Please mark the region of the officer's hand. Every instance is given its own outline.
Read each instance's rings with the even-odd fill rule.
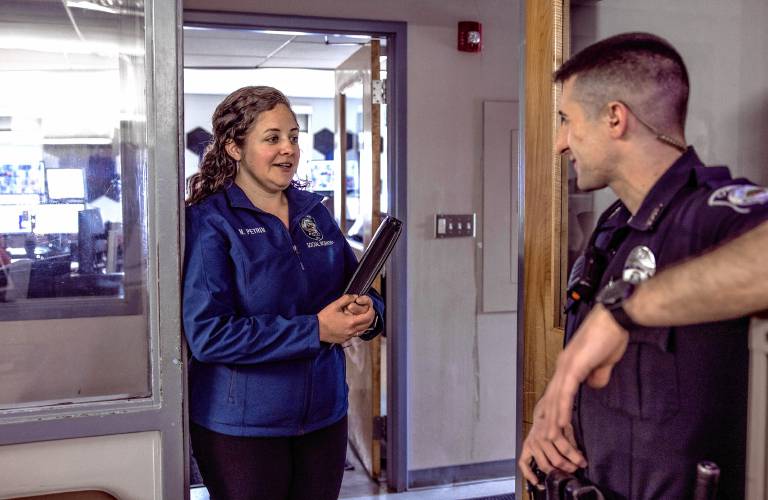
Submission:
[[[357,315],[366,313],[374,305],[370,297],[366,295],[360,295],[362,296],[357,296],[355,300],[345,308],[346,312],[353,315]]]
[[[555,468],[571,473],[575,472],[579,468],[586,467],[587,463],[583,455],[577,447],[573,433],[573,429],[570,423],[553,439],[548,438],[544,424],[544,411],[541,399],[534,409],[533,416],[533,424],[529,433],[523,443],[521,456],[518,461],[518,465],[525,478],[535,485],[539,481],[531,468],[531,458],[534,458],[538,466],[543,472],[548,473]]]
[[[625,353],[630,335],[614,321],[613,316],[599,303],[592,310],[582,323],[572,339],[558,357],[555,372],[539,404],[543,405],[542,410],[546,435],[550,440],[554,440],[563,433],[566,426],[570,425],[574,398],[580,384],[586,380],[589,385],[596,388],[604,387],[610,379],[612,369]]]
[[[345,309],[352,304],[357,296],[353,295],[344,295],[327,306],[317,314],[319,326],[319,337],[322,342],[343,344],[354,337],[358,336],[368,328],[375,318],[375,312],[371,306],[366,312],[356,315],[348,314]]]

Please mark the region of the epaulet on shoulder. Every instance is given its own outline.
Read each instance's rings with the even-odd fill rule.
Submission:
[[[699,165],[694,168],[699,184],[712,188],[715,188],[734,183],[729,169],[727,166],[709,166]]]

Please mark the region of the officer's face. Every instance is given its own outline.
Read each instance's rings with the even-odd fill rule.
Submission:
[[[577,184],[580,190],[589,191],[605,187],[608,183],[611,166],[609,159],[604,124],[600,117],[592,119],[588,116],[583,107],[573,95],[573,88],[576,77],[571,77],[564,83],[559,112],[560,118],[560,125],[557,132],[555,148],[558,153],[564,155],[571,161],[577,176]]]
[[[262,112],[246,136],[244,144],[242,148],[232,143],[228,144],[226,148],[231,157],[241,163],[235,179],[238,185],[246,189],[254,189],[271,194],[281,191],[288,187],[296,172],[300,154],[298,143],[299,130],[293,115],[287,106],[279,104],[274,109]]]

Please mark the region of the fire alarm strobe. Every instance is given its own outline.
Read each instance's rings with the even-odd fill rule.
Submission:
[[[482,47],[482,28],[480,22],[470,21],[462,21],[458,23],[458,50],[468,52],[480,52]]]

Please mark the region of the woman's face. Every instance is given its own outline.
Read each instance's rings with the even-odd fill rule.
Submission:
[[[261,113],[247,134],[242,148],[233,143],[226,144],[226,152],[240,164],[235,180],[238,185],[246,190],[256,190],[264,194],[272,194],[282,191],[288,187],[296,172],[300,154],[298,143],[299,130],[293,114],[285,104],[278,104],[275,108]]]

